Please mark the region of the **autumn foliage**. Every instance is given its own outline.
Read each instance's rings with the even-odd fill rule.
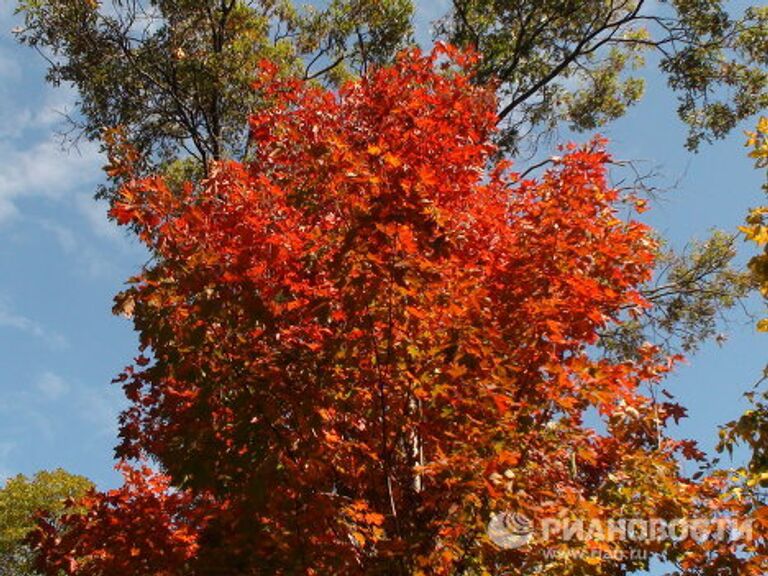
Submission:
[[[277,79],[268,65],[256,85],[272,101],[250,118],[255,160],[216,164],[209,179],[177,191],[158,178],[128,182],[112,214],[122,224],[131,225],[155,257],[117,299],[116,310],[133,318],[143,353],[119,378],[131,405],[121,417],[120,459],[155,462],[162,475],[125,468],[126,486],[88,499],[90,512],[37,532],[42,567],[47,574],[109,575],[402,574],[490,574],[502,569],[545,574],[619,574],[643,562],[545,559],[535,546],[503,551],[489,540],[485,529],[492,512],[512,510],[536,519],[563,511],[586,518],[641,517],[677,518],[713,511],[723,480],[694,481],[683,475],[681,461],[702,457],[692,442],[672,440],[663,429],[685,413],[675,402],[657,400],[655,390],[674,362],[649,346],[638,349],[634,361],[611,361],[593,353],[601,331],[645,306],[637,287],[651,277],[656,246],[644,225],[618,217],[624,199],[606,183],[607,154],[601,141],[568,149],[539,180],[523,179],[497,158],[490,139],[496,122],[493,92],[477,86],[461,71],[471,58],[443,46],[427,57],[413,51],[335,94],[307,83]],[[711,552],[684,543],[645,545],[650,553],[686,559],[691,569]],[[615,552],[628,542],[565,542],[558,545]]]

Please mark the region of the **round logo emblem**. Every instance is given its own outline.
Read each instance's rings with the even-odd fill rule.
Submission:
[[[520,514],[507,512],[492,513],[487,529],[487,533],[492,542],[501,548],[506,549],[515,549],[525,545],[532,540],[534,531],[533,522],[528,518]]]

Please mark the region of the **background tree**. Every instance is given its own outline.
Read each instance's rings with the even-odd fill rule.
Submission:
[[[19,0],[18,7],[26,24],[16,32],[20,41],[41,50],[50,63],[48,81],[72,83],[81,95],[75,124],[88,139],[100,139],[103,128],[122,125],[138,149],[162,152],[155,160],[188,155],[200,161],[241,156],[248,150],[241,123],[258,99],[249,88],[259,58],[268,57],[282,64],[287,73],[334,82],[364,69],[368,63],[385,63],[410,38],[412,6],[409,0],[334,0],[319,7],[298,8],[287,0],[220,0],[192,1],[133,0],[114,2],[108,8],[93,0]],[[454,0],[451,12],[438,21],[438,38],[471,47],[482,55],[475,81],[498,84],[502,144],[513,151],[534,149],[538,140],[563,123],[576,130],[592,130],[623,115],[642,96],[644,59],[649,52],[680,98],[679,116],[691,128],[687,145],[694,150],[702,140],[724,137],[738,122],[768,106],[768,9],[755,5],[736,17],[723,0],[700,0],[651,3],[646,0],[542,1]]]
[[[24,26],[16,30],[18,40],[39,50],[49,63],[47,80],[55,85],[72,84],[78,92],[77,114],[70,119],[76,136],[98,141],[104,138],[105,130],[119,127],[128,143],[137,150],[146,170],[164,169],[180,178],[204,174],[211,160],[247,157],[249,151],[246,124],[247,115],[259,101],[259,94],[251,88],[259,60],[267,58],[279,64],[286,74],[321,79],[333,83],[371,64],[388,60],[410,34],[411,1],[407,0],[333,0],[324,9],[300,8],[285,0],[130,0],[105,3],[91,0],[20,0],[17,9],[24,17]],[[108,197],[113,188],[101,190]]]
[[[0,489],[0,574],[11,576],[33,576],[38,573],[34,570],[34,559],[32,551],[26,542],[27,535],[36,527],[35,517],[38,512],[47,513],[49,519],[55,523],[58,518],[67,511],[72,511],[68,504],[69,500],[82,498],[94,486],[87,478],[71,474],[61,469],[51,471],[40,471],[31,478],[21,475],[9,478]]]
[[[753,388],[744,395],[751,406],[740,417],[721,428],[718,452],[728,452],[731,457],[738,446],[746,448],[748,456],[745,464],[732,471],[728,493],[750,504],[747,511],[756,525],[768,530],[768,515],[765,507],[768,502],[765,490],[768,485],[768,393],[764,386],[768,373],[768,365]],[[748,266],[763,298],[768,298],[768,206],[760,206],[750,211],[742,230],[745,238],[759,248],[760,252],[752,258]],[[748,133],[747,145],[750,149],[749,156],[753,158],[757,169],[764,170],[768,167],[768,118],[761,117],[754,131]],[[760,319],[756,327],[759,332],[768,332],[768,319]],[[759,554],[768,556],[768,542],[764,541],[756,548]],[[763,188],[768,194],[768,171]]]
[[[494,95],[463,73],[474,62],[448,48],[426,57],[410,52],[334,92],[296,80],[274,81],[279,65],[264,70],[261,87],[274,104],[253,115],[250,126],[256,153],[250,162],[220,162],[200,188],[171,189],[161,177],[130,181],[111,212],[120,223],[132,225],[155,257],[117,300],[115,311],[131,316],[140,335],[141,356],[119,377],[131,405],[121,417],[121,458],[154,460],[163,474],[128,473],[125,487],[90,500],[88,514],[67,517],[64,535],[44,522],[37,537],[44,571],[90,576],[156,574],[489,574],[507,570],[550,575],[625,574],[647,565],[643,559],[606,560],[606,556],[546,557],[548,546],[534,544],[521,550],[499,550],[485,532],[491,512],[513,510],[539,520],[565,510],[583,519],[708,517],[730,512],[719,499],[724,480],[715,476],[699,482],[683,474],[682,466],[703,458],[693,442],[669,439],[664,428],[685,414],[679,404],[656,401],[654,391],[676,360],[647,344],[631,360],[596,358],[592,352],[600,332],[620,321],[621,313],[649,306],[637,289],[652,276],[657,245],[646,226],[617,218],[619,207],[637,202],[606,183],[608,157],[600,142],[569,150],[537,181],[510,172],[491,141],[496,120]],[[712,552],[691,542],[593,540],[550,543],[555,551],[621,553],[631,547],[678,561],[690,575]],[[764,559],[722,547],[717,565],[750,576],[765,573]],[[600,418],[602,432],[584,421],[588,412]]]
[[[453,10],[442,22],[441,35],[457,45],[473,47],[483,55],[478,76],[480,82],[499,81],[500,119],[503,123],[501,142],[512,150],[529,149],[563,122],[574,130],[592,130],[623,115],[643,94],[643,81],[639,73],[645,64],[644,55],[651,52],[672,89],[679,95],[679,118],[689,126],[688,148],[696,149],[701,142],[723,137],[741,120],[767,108],[768,96],[768,9],[759,5],[748,8],[736,18],[723,0],[677,0],[658,2],[639,0],[546,0],[532,3],[513,0],[452,0]]]
[[[751,318],[743,299],[754,290],[756,283],[754,276],[749,271],[732,265],[737,253],[738,235],[715,230],[707,240],[690,242],[681,253],[671,249],[660,239],[655,278],[641,288],[641,294],[654,305],[601,334],[601,346],[608,356],[628,357],[646,341],[654,342],[671,353],[694,354],[705,341],[715,338],[720,343],[726,338],[730,321],[727,311],[738,306]]]
[[[768,365],[762,376],[752,391],[745,395],[752,405],[738,420],[730,423],[721,430],[720,450],[732,452],[736,445],[745,444],[752,454],[748,464],[742,472],[743,481],[751,488],[768,486],[768,391],[758,389],[768,378]],[[750,269],[763,297],[768,299],[768,206],[760,206],[751,211],[742,230],[746,239],[756,245],[762,251],[752,258],[749,265]],[[755,131],[749,134],[747,145],[750,149],[749,155],[754,159],[756,168],[763,170],[768,169],[768,117],[761,117]],[[759,332],[768,332],[768,319],[762,319],[756,324]],[[764,500],[765,495],[757,492],[753,495],[759,500]],[[768,194],[768,170],[763,188]]]

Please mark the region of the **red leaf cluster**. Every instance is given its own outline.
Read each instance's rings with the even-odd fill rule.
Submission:
[[[84,513],[75,512],[60,519],[40,518],[38,531],[32,535],[31,542],[45,552],[39,559],[39,570],[45,574],[90,576],[111,574],[127,576],[147,575],[168,576],[179,573],[196,554],[198,533],[203,523],[204,499],[194,500],[188,493],[173,491],[170,486],[170,478],[156,474],[146,467],[137,469],[120,464],[124,479],[123,487],[103,493],[90,493],[78,505],[85,509]]]

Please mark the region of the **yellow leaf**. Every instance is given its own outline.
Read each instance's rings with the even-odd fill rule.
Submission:
[[[392,153],[387,153],[384,157],[385,162],[391,166],[392,166],[396,168],[402,165],[402,161],[397,157],[391,154]]]

